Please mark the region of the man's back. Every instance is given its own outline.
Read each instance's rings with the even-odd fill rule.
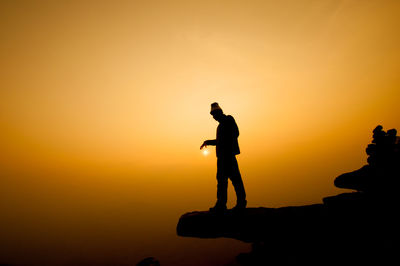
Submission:
[[[223,120],[221,120],[217,128],[216,147],[216,153],[218,157],[230,156],[240,154],[240,151],[237,139],[239,135],[239,130],[236,123],[234,119],[231,115],[227,115]]]

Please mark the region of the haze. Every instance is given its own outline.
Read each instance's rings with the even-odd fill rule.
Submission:
[[[133,265],[146,256],[155,256],[165,265],[192,264],[217,265],[248,247],[236,241],[182,239],[175,236],[175,228],[178,217],[186,211],[205,210],[216,202],[216,159],[213,147],[207,157],[198,148],[204,140],[214,138],[217,124],[209,114],[211,102],[218,102],[226,114],[234,115],[240,130],[239,144],[242,152],[238,159],[248,197],[248,206],[272,207],[318,203],[323,197],[343,192],[333,187],[333,179],[341,173],[357,169],[366,163],[365,147],[371,140],[373,128],[380,123],[385,129],[400,128],[398,105],[400,98],[399,82],[400,58],[400,1],[205,1],[1,1],[0,6],[0,140],[2,151],[0,158],[0,198],[1,228],[0,263],[39,265]],[[230,183],[228,198],[231,207],[236,199]],[[220,258],[210,258],[220,250]]]

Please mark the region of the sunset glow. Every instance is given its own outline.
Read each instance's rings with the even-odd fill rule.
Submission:
[[[187,253],[198,257],[197,244],[210,249],[205,243],[174,239],[176,218],[185,211],[208,209],[216,201],[216,160],[214,146],[198,151],[204,140],[215,139],[217,123],[209,113],[211,102],[218,102],[225,113],[233,115],[240,130],[239,143],[241,154],[237,156],[248,197],[248,205],[273,207],[321,202],[322,197],[343,191],[333,187],[333,179],[339,174],[359,168],[366,163],[365,149],[376,125],[400,129],[398,105],[400,101],[400,1],[315,1],[166,1],[6,1],[0,2],[0,82],[0,139],[2,150],[0,157],[1,180],[0,191],[1,236],[0,263],[17,265],[72,265],[102,263],[112,265],[120,257],[120,265],[134,265],[141,256],[160,256],[167,265],[175,265],[184,254],[169,256],[181,247],[187,247]],[[234,192],[230,184],[228,195],[228,206],[234,205]]]

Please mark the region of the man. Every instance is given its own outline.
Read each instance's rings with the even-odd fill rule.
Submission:
[[[235,190],[237,198],[237,203],[233,210],[243,209],[246,208],[247,203],[246,199],[246,195],[244,187],[236,158],[236,155],[240,153],[238,142],[239,131],[236,123],[233,117],[229,115],[225,115],[217,102],[211,104],[211,114],[215,120],[219,122],[217,129],[216,139],[212,140],[207,140],[201,145],[200,149],[208,145],[216,145],[217,165],[217,201],[214,207],[210,208],[210,211],[226,211],[228,178],[230,178]]]

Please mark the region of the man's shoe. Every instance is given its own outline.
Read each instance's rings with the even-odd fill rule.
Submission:
[[[245,200],[242,202],[238,202],[234,208],[232,210],[236,211],[237,210],[243,210],[245,209],[247,205],[247,201]]]

